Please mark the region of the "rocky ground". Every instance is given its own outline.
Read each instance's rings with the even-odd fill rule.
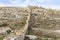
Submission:
[[[39,8],[35,8],[34,7],[29,9],[31,9],[31,13],[30,13],[30,22],[29,22],[29,29],[28,29],[28,32],[27,35],[33,35],[33,37],[31,36],[31,37],[29,37],[29,39],[33,39],[34,38],[34,40],[60,40],[60,12],[59,11],[53,10],[52,9],[44,9],[45,8],[41,9],[41,8],[39,9]],[[41,10],[40,9],[41,9]],[[32,38],[31,37],[32,37]],[[37,37],[37,38],[36,38]]]
[[[25,32],[26,28],[25,30],[27,24],[28,18],[28,13],[24,12],[21,11],[20,13],[20,9],[22,8],[14,8],[8,7],[4,8],[6,7],[1,7],[0,10],[0,40],[15,40],[15,39],[19,40],[21,39],[17,38],[19,39],[16,38],[19,37],[21,36],[22,35],[24,36],[20,38],[22,39],[21,40],[22,40],[24,38]]]
[[[60,40],[60,11],[55,10],[51,9],[46,9],[42,7],[29,6],[25,8],[13,7],[0,7],[0,40]]]

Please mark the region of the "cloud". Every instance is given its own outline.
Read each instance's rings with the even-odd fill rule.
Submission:
[[[40,5],[49,4],[53,1],[49,0],[0,0],[0,3],[7,5],[9,5],[16,6],[14,5],[19,6],[24,5],[22,6],[31,5]]]

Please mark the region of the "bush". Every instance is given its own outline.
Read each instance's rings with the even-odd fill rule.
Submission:
[[[11,30],[8,30],[6,31],[8,35],[9,34],[11,33]]]
[[[5,26],[7,26],[7,23],[2,23],[1,25],[0,23],[0,27]]]

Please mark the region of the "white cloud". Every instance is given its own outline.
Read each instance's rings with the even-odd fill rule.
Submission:
[[[27,6],[27,5],[42,5],[42,4],[40,4],[40,3],[42,3],[42,2],[50,2],[50,0],[26,0],[24,2],[21,2],[22,0],[9,0],[10,4],[8,4],[8,5],[10,5],[10,6]],[[39,4],[38,4],[39,3]],[[5,4],[4,4],[5,5]],[[7,4],[6,5],[7,5]]]
[[[47,2],[51,0],[35,0],[33,1],[40,2]]]
[[[19,0],[9,0],[12,4],[16,3],[17,4],[21,1]]]

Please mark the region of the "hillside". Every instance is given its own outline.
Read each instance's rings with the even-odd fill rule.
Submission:
[[[0,40],[30,40],[31,39],[32,40],[32,39],[35,40],[60,40],[60,11],[59,11],[52,9],[48,9],[41,7],[33,6],[29,6],[25,8],[17,7],[0,7]],[[27,37],[28,39],[23,39]],[[32,38],[30,38],[30,37],[31,37]]]

